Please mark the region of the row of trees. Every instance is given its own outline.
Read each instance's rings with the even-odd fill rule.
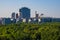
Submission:
[[[60,40],[60,23],[54,22],[56,23],[44,23],[38,24],[24,23],[13,24],[5,25],[0,25],[0,40]]]

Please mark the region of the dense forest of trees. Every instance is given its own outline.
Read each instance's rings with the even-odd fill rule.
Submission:
[[[52,23],[43,23],[39,24],[35,23],[36,24],[31,23],[33,24],[29,23],[22,23],[14,24],[4,25],[0,25],[0,40],[60,40],[60,23],[59,22],[56,22]]]

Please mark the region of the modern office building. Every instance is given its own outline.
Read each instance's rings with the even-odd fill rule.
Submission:
[[[60,18],[56,18],[46,17],[42,17],[41,20],[41,22],[60,22]]]
[[[11,16],[12,19],[15,19],[15,12],[13,12]]]
[[[52,18],[50,17],[42,17],[41,20],[41,22],[52,22]]]
[[[36,18],[35,22],[39,22],[39,19],[38,21],[39,17],[39,13],[38,15],[37,11],[35,11],[35,20]]]
[[[52,22],[60,22],[60,18],[54,18],[53,17]]]
[[[17,12],[16,17],[16,19],[19,17]]]
[[[16,19],[11,19],[11,23],[16,23]]]
[[[2,18],[2,24],[11,24],[11,19],[9,18]]]
[[[40,17],[39,16],[39,14],[36,14],[36,18]]]
[[[24,18],[29,19],[30,17],[30,9],[26,7],[21,7],[23,8],[19,9],[21,19],[22,18]]]
[[[0,18],[0,26],[2,23],[2,18]]]
[[[40,15],[36,12],[38,11],[35,11],[35,17],[38,18],[39,16]]]

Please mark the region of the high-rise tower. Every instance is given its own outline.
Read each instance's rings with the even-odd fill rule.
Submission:
[[[26,7],[21,7],[23,8],[19,9],[21,19],[22,18],[24,18],[29,19],[30,17],[30,9]]]
[[[13,12],[11,16],[12,19],[15,19],[15,12]]]

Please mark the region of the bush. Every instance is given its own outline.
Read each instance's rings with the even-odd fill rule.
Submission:
[[[24,23],[13,24],[5,25],[0,25],[0,40],[60,40],[60,23],[56,22],[54,23],[44,23],[38,24]]]

